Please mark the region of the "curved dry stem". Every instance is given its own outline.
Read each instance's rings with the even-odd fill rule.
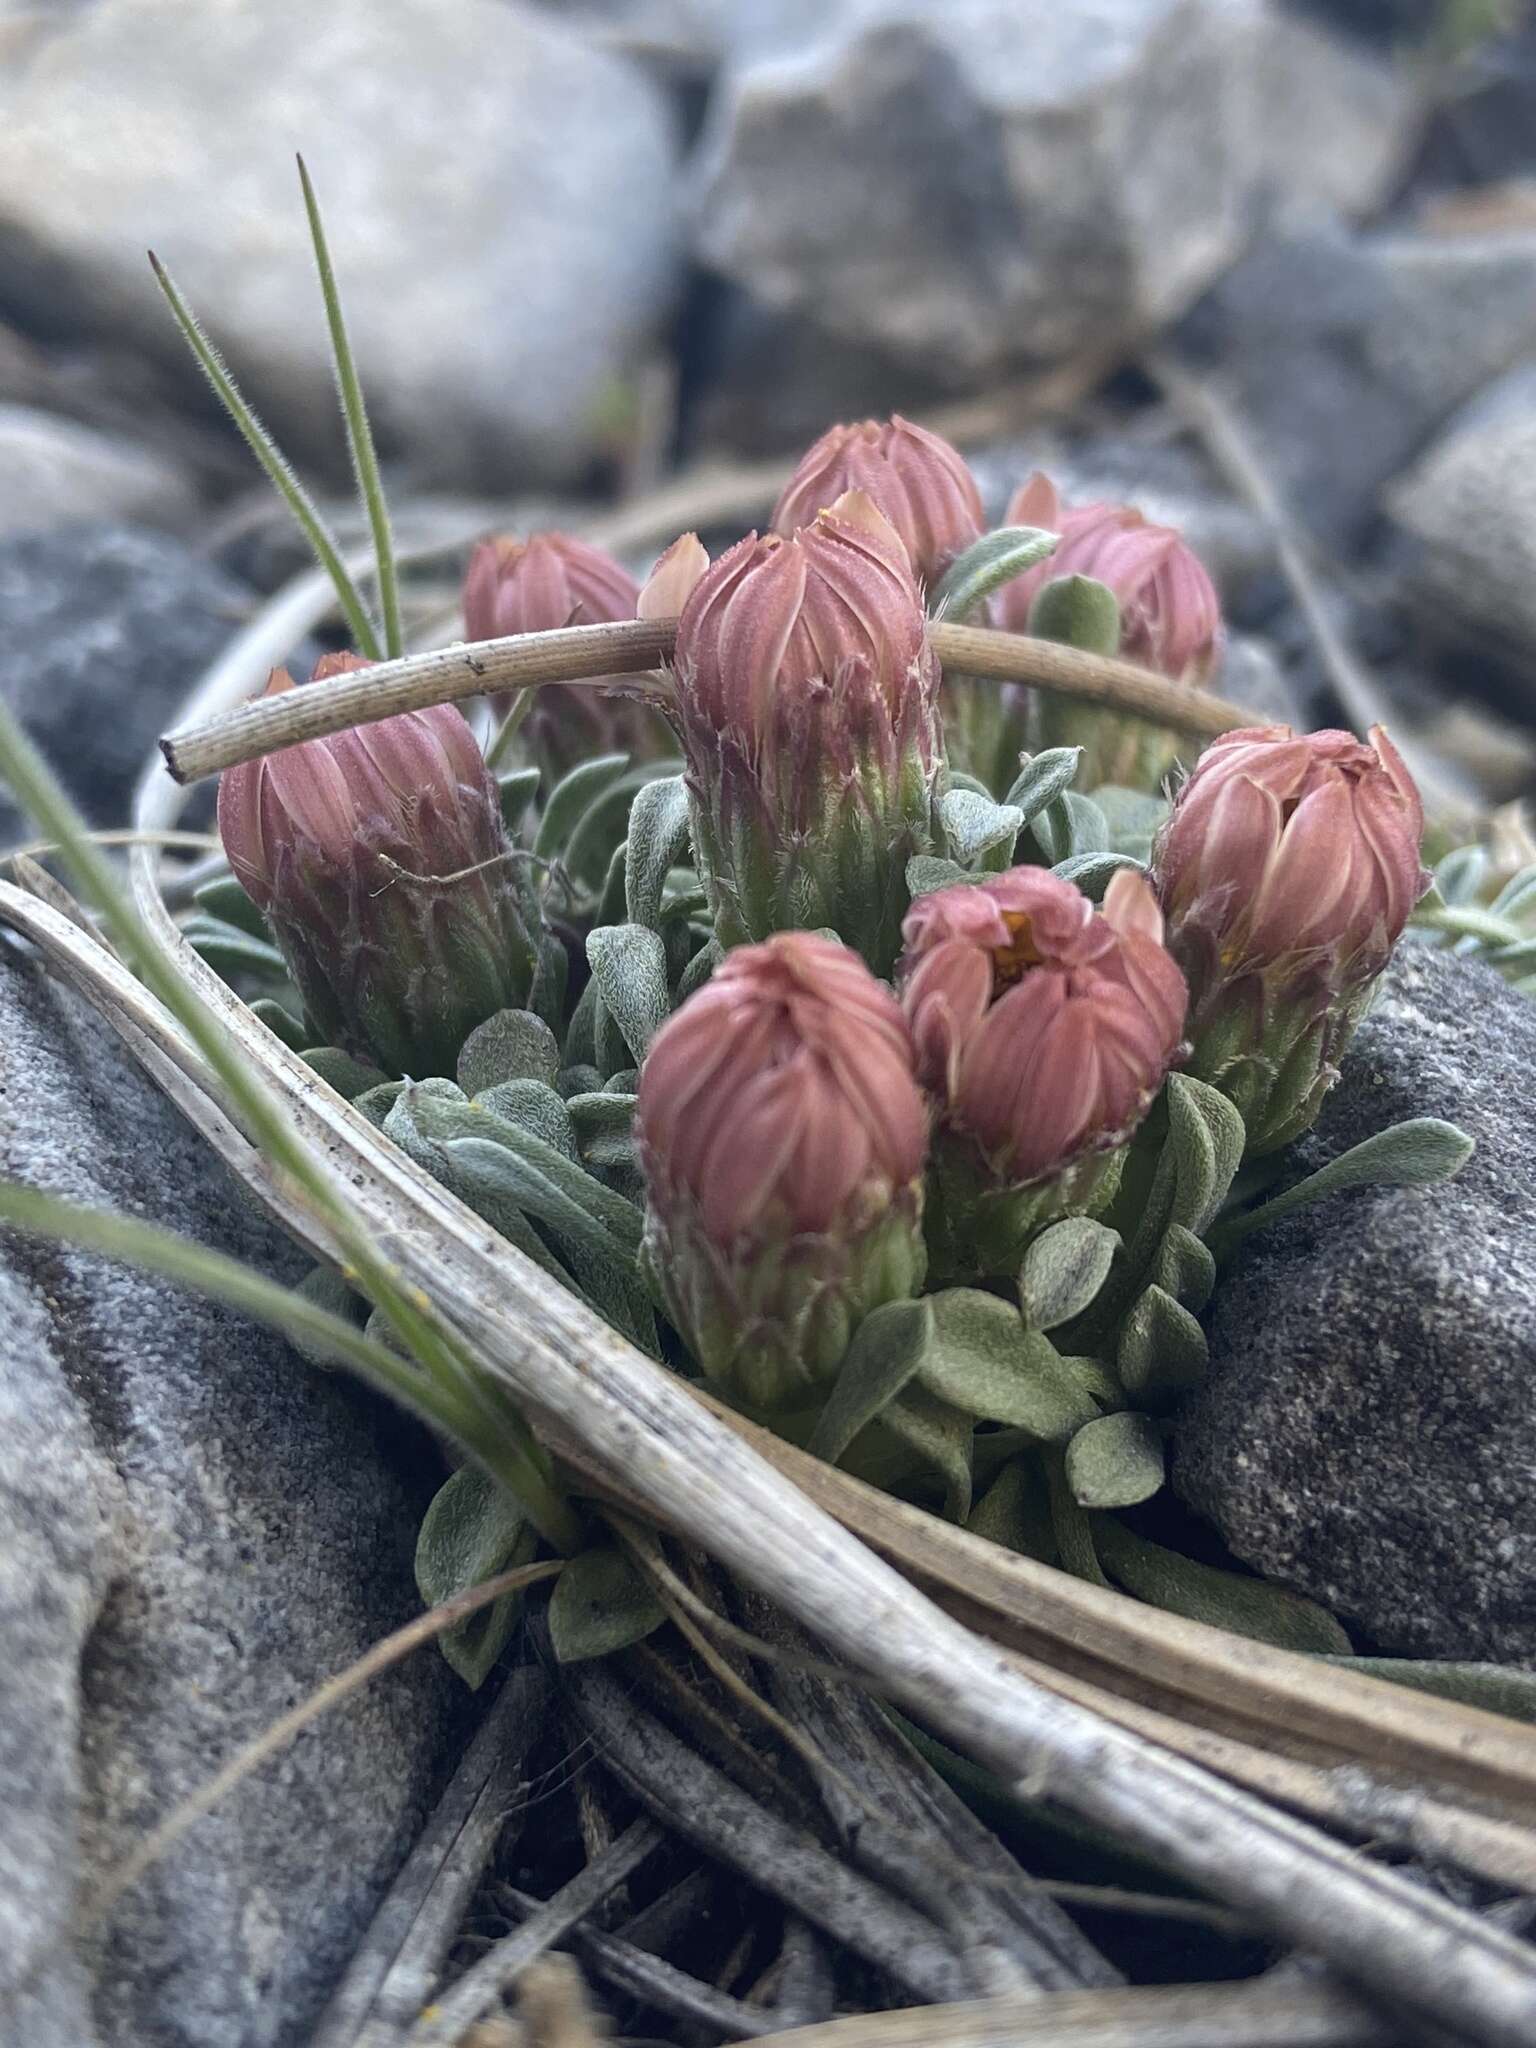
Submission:
[[[160,746],[174,780],[184,785],[281,748],[432,704],[556,683],[600,685],[615,674],[641,674],[657,667],[673,652],[677,620],[638,620],[566,628],[438,649],[255,701],[222,715],[203,719],[163,738]],[[936,621],[929,624],[929,641],[945,666],[973,676],[1030,683],[1048,690],[1157,720],[1183,732],[1207,738],[1256,721],[1253,715],[1206,692],[1193,690],[1123,661],[1029,637]]]

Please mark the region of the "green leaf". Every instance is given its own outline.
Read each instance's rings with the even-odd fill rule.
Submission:
[[[267,940],[255,938],[234,926],[204,915],[188,918],[182,927],[182,935],[204,961],[225,979],[243,975],[268,981],[287,980],[287,965],[278,949]]]
[[[1093,799],[1106,819],[1110,850],[1130,855],[1143,865],[1149,860],[1152,841],[1168,814],[1170,806],[1164,798],[1122,786],[1100,785],[1093,793]]]
[[[609,1545],[583,1551],[565,1566],[555,1584],[547,1613],[551,1644],[557,1663],[570,1664],[611,1655],[643,1640],[666,1621],[666,1613],[652,1588],[622,1551]]]
[[[1078,1504],[1066,1479],[1064,1456],[1058,1449],[1044,1454],[1043,1462],[1048,1487],[1051,1522],[1061,1568],[1086,1582],[1107,1588],[1109,1583],[1099,1559],[1094,1539],[1094,1524],[1088,1512]]]
[[[629,816],[624,888],[627,920],[633,924],[654,929],[660,926],[662,903],[669,871],[683,861],[689,849],[689,805],[683,777],[675,776],[648,782],[636,795]]]
[[[1194,1316],[1161,1287],[1153,1285],[1143,1289],[1123,1323],[1116,1352],[1116,1371],[1129,1397],[1158,1406],[1194,1388],[1203,1379],[1208,1362],[1208,1349],[1202,1328]]]
[[[313,1041],[313,1033],[281,1003],[269,997],[255,999],[249,1006],[252,1014],[292,1050],[301,1053],[310,1047]]]
[[[1024,822],[1023,813],[1015,807],[1002,805],[968,791],[951,788],[941,800],[941,820],[951,856],[965,867],[1008,865],[1005,857],[999,864],[986,859],[995,852],[1009,855]]]
[[[471,1465],[451,1475],[433,1498],[419,1529],[415,1558],[415,1580],[425,1604],[431,1608],[531,1558],[538,1539],[521,1506],[505,1488]],[[438,1645],[448,1663],[473,1691],[479,1688],[506,1646],[521,1607],[523,1594],[515,1589],[440,1636]]]
[[[1045,750],[1025,760],[1018,775],[1004,797],[1005,804],[1017,807],[1023,814],[1026,825],[1031,825],[1039,814],[1063,795],[1076,778],[1083,750],[1079,747],[1060,747]]]
[[[474,1098],[474,1106],[496,1114],[579,1164],[580,1156],[576,1131],[567,1103],[549,1083],[528,1079],[499,1082],[483,1090]]]
[[[706,984],[714,969],[725,957],[724,948],[712,937],[693,957],[679,979],[677,987],[677,999],[679,1006]]]
[[[1489,857],[1482,846],[1474,844],[1454,849],[1437,863],[1434,869],[1433,887],[1444,905],[1456,906],[1475,902],[1487,871]]]
[[[934,1397],[920,1386],[911,1384],[882,1410],[875,1427],[891,1433],[943,1487],[942,1513],[948,1520],[963,1523],[970,1510],[972,1491],[972,1445],[975,1425],[970,1415]]]
[[[361,1300],[347,1280],[333,1266],[323,1264],[315,1266],[294,1292],[327,1314],[358,1328]],[[289,1337],[294,1349],[310,1364],[326,1369],[345,1362],[334,1346],[296,1335]]]
[[[1038,591],[1029,613],[1028,632],[1037,637],[1108,656],[1119,652],[1121,636],[1121,615],[1119,602],[1110,587],[1091,577],[1075,574],[1052,578]]]
[[[675,779],[675,761],[646,761],[631,768],[598,795],[582,813],[566,839],[561,857],[568,875],[593,888],[626,838],[629,813],[639,793],[657,779]],[[624,865],[621,859],[614,870],[614,921],[624,885]]]
[[[1419,1187],[1433,1185],[1453,1177],[1468,1162],[1475,1148],[1474,1141],[1454,1125],[1433,1117],[1406,1120],[1368,1138],[1257,1209],[1230,1219],[1212,1239],[1213,1248],[1221,1258],[1250,1234],[1315,1201],[1340,1192],[1371,1186]]]
[[[212,919],[242,931],[252,938],[270,944],[270,931],[260,909],[233,875],[220,876],[201,885],[193,891],[194,902]]]
[[[995,591],[1051,555],[1059,544],[1059,535],[1029,527],[1002,527],[983,534],[953,561],[928,595],[929,616],[962,622]]]
[[[573,768],[552,791],[541,817],[533,848],[535,858],[552,862],[562,854],[567,839],[590,804],[621,777],[629,765],[629,756],[623,753],[596,757]]]
[[[1127,1591],[1151,1605],[1292,1651],[1349,1654],[1349,1638],[1333,1615],[1314,1602],[1264,1581],[1212,1567],[1142,1538],[1108,1515],[1097,1513],[1091,1518],[1096,1552],[1107,1570]]]
[[[357,373],[318,202],[302,155],[298,167],[331,340],[333,361],[353,470],[372,535],[385,651],[391,659],[404,654],[398,584],[388,510],[362,390]]]
[[[1330,1656],[1326,1661],[1342,1664],[1350,1670],[1529,1723],[1536,1723],[1536,1673],[1498,1664],[1377,1657]]]
[[[1107,1279],[1120,1240],[1117,1232],[1087,1217],[1070,1217],[1052,1225],[1036,1237],[1025,1252],[1019,1276],[1019,1297],[1025,1329],[1047,1331],[1086,1311]]]
[[[154,275],[192,352],[222,405],[293,515],[333,585],[350,630],[351,641],[359,653],[378,661],[384,654],[375,626],[345,565],[333,535],[265,425],[244,398],[220,356],[162,264],[151,251],[149,258]]]
[[[1526,913],[1536,909],[1536,863],[1519,870],[1501,889],[1488,907],[1496,914],[1517,921]]]
[[[1064,1368],[1060,1356],[1045,1337],[1025,1329],[1019,1313],[1012,1305],[978,1289],[952,1288],[930,1296],[934,1332],[919,1369],[920,1382],[929,1392],[968,1415],[1024,1429],[1039,1442],[1064,1441],[1099,1412],[1074,1375]]]
[[[928,1301],[894,1301],[878,1307],[863,1319],[846,1353],[835,1382],[806,1446],[812,1455],[835,1465],[854,1438],[898,1396],[916,1373],[933,1336],[933,1315]]]
[[[1168,1080],[1169,1143],[1174,1161],[1175,1181],[1172,1220],[1201,1236],[1226,1198],[1242,1158],[1246,1135],[1241,1115],[1220,1091],[1192,1077],[1175,1073]]]
[[[1069,1442],[1065,1455],[1065,1478],[1075,1500],[1084,1508],[1128,1508],[1151,1498],[1163,1485],[1165,1467],[1162,1433],[1148,1417],[1131,1410],[1102,1416],[1084,1425]]]
[[[1518,943],[1525,935],[1520,926],[1505,917],[1473,903],[1452,906],[1421,908],[1415,912],[1413,921],[1419,927],[1444,932],[1457,939],[1473,939],[1488,945],[1504,946]]]
[[[1201,1314],[1209,1301],[1216,1279],[1216,1260],[1208,1246],[1183,1225],[1175,1223],[1168,1226],[1153,1262],[1149,1278],[1195,1316]]]
[[[1052,871],[1061,879],[1070,882],[1094,902],[1101,902],[1106,889],[1114,874],[1124,868],[1141,869],[1143,864],[1127,854],[1106,851],[1074,854],[1055,864]]]
[[[955,861],[937,856],[915,855],[908,860],[905,877],[909,895],[914,899],[956,884],[977,882],[978,877],[969,872]]]
[[[410,1084],[402,1080],[384,1082],[353,1099],[352,1106],[360,1111],[378,1129],[383,1130],[390,1112],[401,1095]]]
[[[387,1082],[387,1077],[378,1069],[353,1057],[340,1048],[321,1046],[305,1050],[301,1056],[305,1063],[338,1094],[350,1102]]]
[[[595,929],[587,937],[586,952],[601,999],[615,1023],[635,1063],[642,1059],[653,1037],[671,1011],[665,944],[658,932],[636,922]]]
[[[1051,1514],[1048,1487],[1037,1456],[1015,1456],[1006,1464],[971,1513],[966,1525],[968,1531],[1016,1552],[1051,1564],[1058,1554]]]
[[[508,1009],[496,1013],[474,1029],[461,1049],[457,1065],[457,1084],[471,1098],[500,1082],[523,1079],[539,1081],[553,1087],[559,1068],[559,1048],[549,1025],[529,1010]]]
[[[497,775],[496,779],[499,792],[502,817],[509,834],[516,835],[538,791],[541,779],[539,770],[534,767],[526,767]],[[524,690],[519,702],[531,702],[533,692]]]

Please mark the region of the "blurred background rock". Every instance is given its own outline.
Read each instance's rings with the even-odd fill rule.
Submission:
[[[1235,631],[1228,689],[1281,716],[1359,720],[1383,709],[1423,738],[1447,795],[1471,807],[1521,795],[1536,775],[1531,464],[1536,418],[1536,25],[1520,0],[788,0],[101,0],[0,0],[0,627],[34,634],[47,609],[24,587],[39,533],[131,523],[229,572],[250,603],[301,563],[184,349],[143,259],[156,247],[293,457],[323,492],[346,495],[344,455],[292,158],[302,148],[319,187],[396,505],[447,507],[460,527],[579,517],[683,468],[789,458],[831,420],[904,409],[953,431],[996,504],[1036,462],[1053,466],[1071,491],[1113,492],[1183,526],[1216,572]],[[1355,662],[1344,684],[1278,568],[1270,493],[1294,525],[1320,602]],[[1218,407],[1258,474],[1243,476],[1210,431],[1157,373],[1169,363]],[[142,742],[191,676],[180,670],[144,702]],[[767,512],[747,476],[739,525]]]

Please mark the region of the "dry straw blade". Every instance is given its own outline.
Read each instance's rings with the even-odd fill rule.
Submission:
[[[274,750],[431,704],[552,683],[573,683],[653,670],[672,654],[676,620],[645,620],[572,627],[434,650],[194,720],[161,741],[167,766],[176,781],[188,784]],[[1185,688],[1132,664],[1046,641],[935,621],[928,628],[931,643],[945,666],[968,675],[1026,682],[1089,702],[1149,717],[1205,739],[1262,720],[1206,692]]]

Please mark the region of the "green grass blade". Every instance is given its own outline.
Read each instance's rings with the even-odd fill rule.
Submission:
[[[262,421],[243,396],[223,360],[158,257],[151,250],[149,260],[156,279],[191,350],[208,381],[268,477],[289,508],[334,587],[357,650],[372,659],[383,658],[377,630],[342,559],[338,545],[306,490]]]
[[[297,163],[331,339],[335,375],[344,418],[353,470],[370,526],[376,558],[379,601],[387,656],[394,658],[404,654],[398,583],[389,515],[366,406],[347,331],[340,296],[317,198],[302,154]]]

